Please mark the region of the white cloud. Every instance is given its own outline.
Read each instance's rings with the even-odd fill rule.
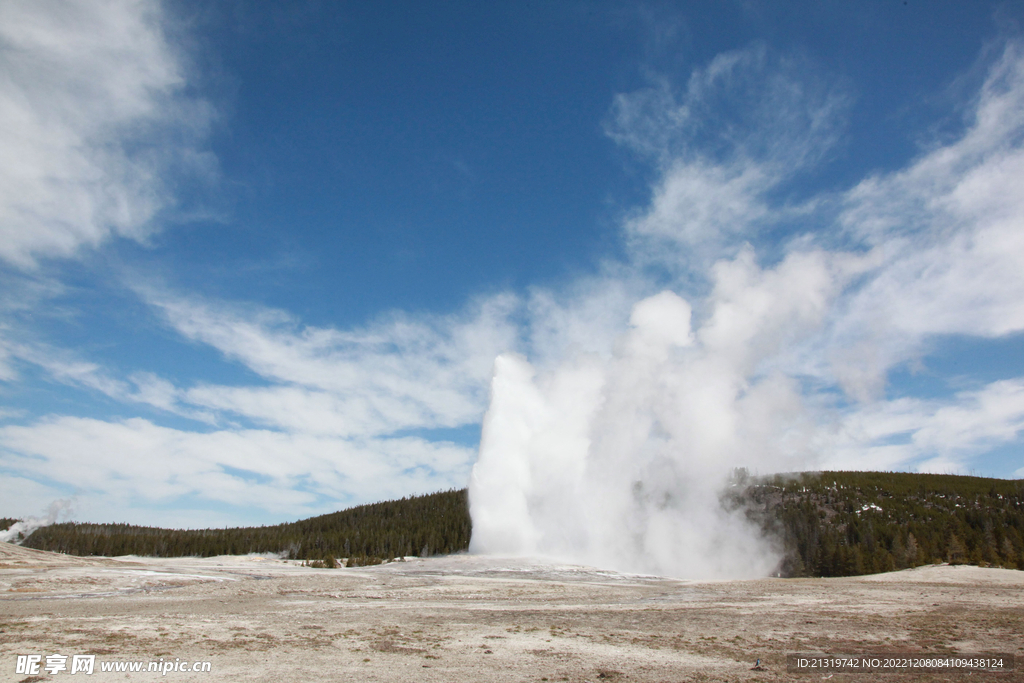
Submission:
[[[393,431],[397,425],[421,425],[427,422],[419,411],[404,409],[402,402],[385,397],[350,396],[292,386],[256,387],[234,387],[205,385],[187,390],[181,397],[186,402],[220,412],[226,412],[241,416],[258,423],[291,432],[356,437]]]
[[[929,335],[954,334],[995,337],[1024,330],[1024,202],[1019,180],[1024,176],[1024,48],[1018,43],[1010,43],[988,75],[961,139],[935,148],[901,171],[865,180],[847,194],[839,222],[850,234],[870,245],[877,264],[866,283],[848,296],[835,320],[834,335],[830,342],[837,372],[846,390],[862,399],[879,393],[889,368],[916,356]]]
[[[111,377],[96,363],[81,360],[76,354],[44,344],[8,343],[7,350],[9,355],[22,361],[34,364],[46,370],[52,379],[65,384],[87,387],[114,398],[123,399],[127,397],[130,391],[127,384]]]
[[[173,327],[188,338],[211,345],[232,360],[237,360],[275,385],[268,388],[199,386],[182,395],[182,400],[210,409],[230,411],[275,426],[349,435],[385,434],[408,428],[456,427],[479,420],[486,398],[486,382],[496,355],[518,345],[518,331],[509,318],[519,304],[514,297],[500,295],[475,302],[459,315],[414,317],[395,313],[361,329],[344,330],[302,326],[281,310],[247,309],[212,302],[149,294],[150,299]]]
[[[756,164],[736,163],[726,166],[700,161],[691,161],[675,165],[654,190],[650,209],[629,224],[628,231],[634,239],[634,247],[642,252],[652,242],[661,246],[668,239],[698,250],[697,256],[718,257],[726,245],[732,246],[737,235],[750,236],[758,227],[759,223],[768,219],[771,212],[763,196],[775,184],[770,174]],[[680,256],[674,249],[667,258],[675,262]],[[666,252],[659,251],[663,259]]]
[[[994,382],[978,390],[960,392],[945,400],[908,398],[876,402],[853,410],[842,422],[822,466],[840,469],[911,469],[934,472],[964,472],[970,470],[973,457],[994,447],[1016,441],[1024,430],[1024,378]]]
[[[329,511],[351,502],[368,502],[463,485],[474,451],[448,443],[433,443],[417,438],[351,440],[259,430],[214,431],[206,433],[169,429],[138,418],[117,422],[68,417],[52,417],[31,424],[0,426],[0,445],[7,452],[4,467],[21,478],[46,480],[71,489],[86,500],[99,496],[128,508],[145,508],[187,497],[239,507],[255,507],[290,518]],[[162,523],[169,525],[177,523],[170,511]]]
[[[178,415],[210,424],[214,421],[212,414],[186,406],[181,401],[182,391],[166,380],[148,372],[136,372],[125,380],[115,378],[108,369],[89,361],[82,360],[76,353],[39,342],[12,342],[0,336],[0,360],[10,359],[6,367],[0,362],[0,379],[13,380],[18,376],[13,367],[13,361],[23,364],[28,363],[43,369],[51,380],[71,386],[93,390],[120,402],[145,404]]]
[[[16,1],[0,3],[0,52],[5,67],[0,74],[0,258],[21,268],[32,268],[40,257],[73,255],[81,246],[95,246],[114,235],[143,241],[155,228],[150,220],[173,200],[164,187],[165,175],[177,165],[208,173],[213,161],[193,144],[202,136],[210,116],[209,107],[184,95],[182,65],[161,29],[162,9],[157,0],[77,1]]]
[[[760,43],[746,49],[723,53],[705,67],[694,70],[684,88],[675,89],[670,82],[661,79],[649,88],[617,97],[607,133],[618,142],[657,161],[663,173],[654,186],[649,207],[626,224],[626,235],[637,259],[656,262],[675,270],[707,268],[715,259],[733,255],[745,240],[753,239],[766,226],[808,208],[781,206],[768,195],[824,156],[838,140],[849,98],[838,88],[826,87],[811,63],[798,57],[778,57]]]

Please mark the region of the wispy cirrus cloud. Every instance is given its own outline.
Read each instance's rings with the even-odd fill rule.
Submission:
[[[477,301],[458,314],[447,316],[414,316],[395,313],[357,330],[305,326],[283,311],[249,307],[150,293],[144,295],[174,329],[185,337],[211,346],[274,384],[269,387],[196,386],[182,398],[201,406],[233,412],[280,427],[310,423],[312,413],[321,417],[318,429],[339,433],[378,435],[411,428],[457,427],[478,420],[486,397],[486,383],[496,354],[517,345],[518,331],[511,318],[520,304],[515,296],[501,295]]]
[[[151,372],[136,372],[122,378],[114,371],[98,363],[83,359],[78,353],[37,341],[13,341],[0,336],[0,361],[7,360],[8,376],[3,378],[3,364],[0,362],[0,379],[15,380],[19,377],[14,365],[32,365],[44,371],[48,380],[65,385],[97,392],[117,401],[130,404],[145,404],[163,411],[211,424],[214,418],[211,413],[186,406],[180,399],[182,392],[170,382]]]
[[[1024,173],[1024,49],[1019,42],[1009,42],[990,70],[967,117],[965,133],[957,140],[931,150],[899,172],[867,178],[845,194],[838,224],[869,248],[878,264],[868,272],[869,280],[849,294],[834,322],[834,336],[829,339],[837,373],[846,389],[862,399],[881,391],[887,370],[920,354],[927,339],[933,335],[1003,336],[1024,331],[1024,274],[1020,267],[1024,253],[1024,195],[1017,190]]]
[[[171,175],[186,169],[206,175],[215,172],[215,160],[200,147],[213,111],[205,103],[186,94],[183,63],[163,31],[163,7],[155,0],[124,2],[53,2],[7,2],[0,6],[0,50],[4,65],[0,80],[0,230],[0,258],[18,268],[32,269],[40,257],[67,257],[84,247],[96,247],[114,235],[142,241],[159,228],[151,219],[175,201],[165,184]]]
[[[867,469],[914,469],[918,471],[942,473],[964,473],[971,470],[974,457],[994,447],[1015,442],[1024,431],[1024,377],[990,383],[977,390],[963,391],[944,399],[901,398],[871,403],[848,415],[843,421],[822,463],[823,467],[847,468],[851,462]]]
[[[707,65],[694,70],[683,87],[675,87],[669,79],[661,78],[648,88],[616,97],[607,133],[619,143],[653,160],[661,170],[648,206],[626,223],[625,232],[637,259],[652,260],[675,271],[707,269],[718,258],[733,256],[743,241],[756,239],[761,230],[807,208],[786,206],[771,194],[829,154],[840,138],[851,99],[842,88],[830,85],[809,60],[796,55],[781,56],[759,43],[748,48],[720,54]]]

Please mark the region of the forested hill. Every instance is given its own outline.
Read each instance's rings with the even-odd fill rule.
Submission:
[[[783,547],[786,556],[779,573],[785,576],[843,576],[875,573],[939,562],[964,563],[1024,569],[1024,480],[1005,480],[952,475],[858,472],[828,472],[812,474],[783,475],[744,481],[741,476],[723,497],[724,506],[745,509],[745,514]]]
[[[360,506],[329,514],[275,526],[196,530],[172,530],[123,524],[60,523],[38,529],[23,542],[22,546],[77,555],[119,556],[128,554],[163,557],[261,553],[285,553],[291,559],[324,560],[328,558],[349,558],[349,566],[378,563],[394,557],[454,553],[468,548],[471,530],[466,490],[451,491]]]
[[[1024,482],[961,476],[896,473],[830,472],[757,478],[739,476],[721,499],[724,506],[741,511],[777,542],[785,557],[779,572],[786,576],[837,576],[873,573],[943,561],[1024,568]],[[349,557],[349,566],[379,562],[397,556],[445,554],[468,549],[471,527],[465,489],[368,505],[278,526],[201,530],[173,530],[125,525],[64,523],[40,528],[22,543],[27,547],[83,555],[207,556],[259,552],[285,553],[292,559],[326,560]],[[15,520],[3,520],[2,529]]]

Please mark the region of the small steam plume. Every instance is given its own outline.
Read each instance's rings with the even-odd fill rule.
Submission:
[[[6,530],[0,532],[0,542],[10,542],[19,544],[36,530],[42,527],[50,525],[58,521],[61,516],[68,518],[73,512],[73,499],[58,499],[49,504],[45,517],[29,517],[14,524]]]
[[[691,578],[743,578],[770,575],[781,558],[740,511],[727,511],[718,499],[735,468],[753,464],[766,470],[782,471],[810,464],[818,422],[809,418],[797,381],[771,369],[772,360],[785,352],[802,333],[818,327],[837,281],[827,256],[820,253],[793,254],[772,271],[762,271],[747,252],[717,266],[717,285],[708,302],[710,315],[698,329],[691,328],[691,304],[669,290],[643,300],[633,306],[629,329],[618,341],[610,358],[578,353],[550,371],[538,372],[520,355],[503,355],[496,360],[489,410],[484,418],[480,450],[471,480],[472,552],[545,556],[628,571]]]

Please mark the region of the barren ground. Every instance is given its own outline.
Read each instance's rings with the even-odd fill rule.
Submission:
[[[312,569],[276,559],[246,557],[192,558],[75,558],[0,544],[0,681],[72,680],[265,681],[605,681],[839,681],[1024,680],[1024,571],[938,566],[860,578],[692,582],[623,574],[535,560],[450,556],[355,569]],[[1010,674],[787,674],[785,654],[800,653],[1008,653],[1017,656],[1017,671]],[[97,672],[87,678],[63,673],[33,677],[15,673],[16,654],[97,654]],[[155,660],[211,661],[213,673],[99,673],[99,661]],[[750,669],[760,657],[764,671]]]

